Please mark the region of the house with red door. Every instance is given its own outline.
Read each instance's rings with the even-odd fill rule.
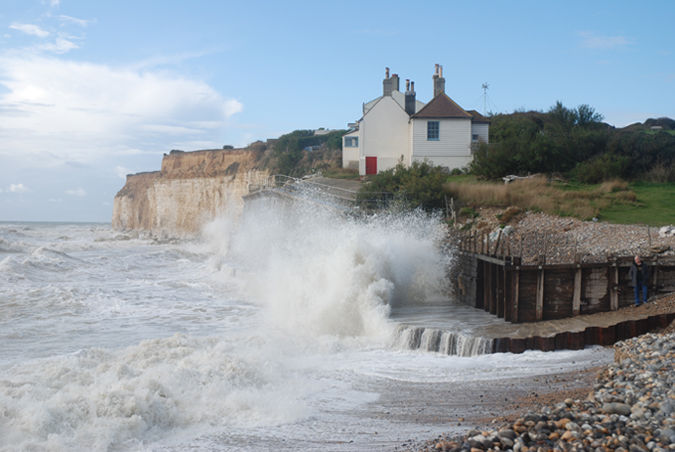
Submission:
[[[466,111],[446,95],[442,67],[437,63],[433,77],[434,97],[426,104],[417,100],[413,82],[407,80],[405,93],[399,91],[399,78],[397,74],[390,75],[387,67],[383,87],[383,95],[363,105],[362,117],[355,123],[349,124],[350,130],[343,138],[343,167],[358,168],[360,175],[374,174],[392,168],[402,159],[404,164],[408,166],[413,162],[426,160],[449,170],[465,167],[473,160],[472,145],[480,141],[488,142],[489,120],[474,110]]]

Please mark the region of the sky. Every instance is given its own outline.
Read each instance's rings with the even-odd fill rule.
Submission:
[[[619,127],[657,117],[675,118],[675,9],[671,0],[639,1],[492,1],[330,1],[126,0],[106,1],[74,0],[0,0],[0,221],[53,221],[110,222],[114,195],[124,186],[126,174],[160,170],[162,155],[176,149],[187,151],[245,145],[300,129],[343,129],[361,117],[362,104],[381,95],[386,66],[403,80],[414,80],[418,101],[430,101],[435,63],[443,66],[447,94],[463,108],[502,114],[520,110],[547,110],[558,101],[571,108],[588,103],[610,124]]]

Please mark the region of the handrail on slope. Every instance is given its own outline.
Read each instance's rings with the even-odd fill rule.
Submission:
[[[365,193],[331,186],[312,181],[311,179],[300,179],[284,175],[276,174],[268,177],[257,183],[249,185],[249,193],[253,193],[265,190],[276,190],[300,194],[301,191],[303,195],[312,194],[325,195],[355,204],[364,203],[368,208],[379,207],[385,207],[393,197],[391,193],[379,192]]]

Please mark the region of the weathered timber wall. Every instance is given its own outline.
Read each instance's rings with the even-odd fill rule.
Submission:
[[[467,305],[482,309],[507,321],[516,323],[569,318],[577,315],[613,311],[632,304],[635,300],[628,274],[633,257],[609,257],[606,262],[588,263],[521,265],[518,257],[489,255],[473,252],[461,251],[458,256],[456,268],[454,272],[456,284],[456,297]],[[675,292],[675,261],[667,261],[652,257],[643,260],[650,265],[651,273],[649,285],[649,294]]]
[[[525,338],[498,338],[493,341],[492,353],[508,352],[515,353],[521,353],[527,350],[553,351],[566,349],[578,350],[591,345],[598,345],[609,346],[619,341],[645,334],[658,328],[666,328],[675,318],[675,313],[651,316],[647,318],[635,320],[628,320],[609,327],[589,327],[582,331],[574,332],[565,332],[549,337],[538,336]]]

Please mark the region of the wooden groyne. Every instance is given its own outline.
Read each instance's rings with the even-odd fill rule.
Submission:
[[[509,244],[501,235],[491,242],[486,234],[460,233],[455,237],[458,251],[457,260],[453,276],[456,297],[467,305],[483,310],[512,323],[524,323],[573,318],[577,316],[615,311],[634,304],[634,292],[628,273],[635,256],[608,255],[590,260],[577,253],[567,262],[547,263],[545,252],[524,263],[522,256],[522,243]],[[675,319],[675,314],[662,314],[647,318],[618,320],[615,324],[587,328],[583,331],[567,332],[546,336],[494,339],[493,352],[520,352],[531,349],[547,351],[561,349],[578,349],[590,345],[610,345],[617,341],[636,336],[667,325]],[[675,292],[675,257],[652,254],[642,258],[650,267],[649,296]]]
[[[546,254],[541,254],[535,258],[535,262],[523,263],[521,255],[511,255],[508,241],[498,239],[492,243],[479,236],[466,234],[457,237],[458,253],[455,271],[455,294],[460,301],[514,323],[532,322],[573,317],[579,315],[618,310],[634,303],[634,294],[628,274],[634,257],[608,255],[603,262],[582,262],[582,254],[576,254],[570,263],[546,264]],[[643,256],[643,260],[650,266],[649,295],[675,292],[675,257]]]

